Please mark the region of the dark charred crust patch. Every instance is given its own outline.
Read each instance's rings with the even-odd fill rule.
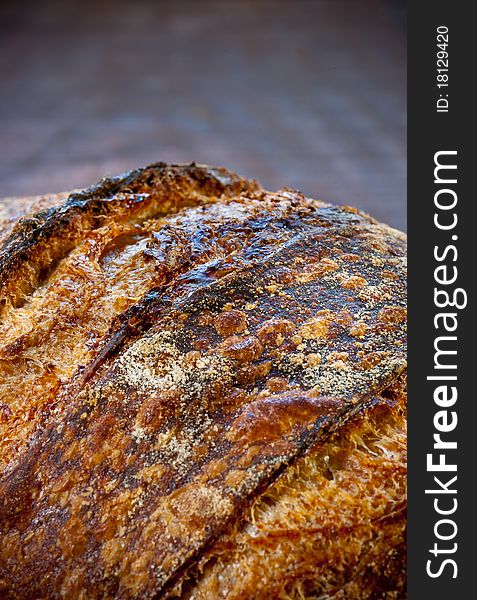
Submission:
[[[78,238],[84,231],[97,228],[103,223],[103,219],[112,213],[118,218],[122,218],[132,212],[141,212],[141,204],[155,204],[158,210],[146,209],[144,218],[161,212],[161,203],[173,201],[180,206],[178,187],[195,186],[200,193],[211,198],[219,197],[225,192],[238,194],[244,191],[250,191],[258,188],[257,184],[240,178],[236,175],[223,169],[206,167],[192,163],[188,165],[170,165],[159,162],[116,177],[106,178],[96,185],[81,192],[72,193],[62,206],[47,209],[20,220],[0,247],[0,287],[4,296],[16,304],[14,281],[27,275],[21,267],[28,262],[30,283],[27,289],[21,288],[22,294],[27,293],[33,286],[38,285],[38,276],[42,270],[42,265],[36,262],[42,258],[41,248],[43,244],[47,245],[54,237],[60,237],[62,254],[73,248]],[[148,198],[152,191],[158,198]],[[58,258],[49,256],[49,262]]]

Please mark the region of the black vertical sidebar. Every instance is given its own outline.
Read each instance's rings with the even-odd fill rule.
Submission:
[[[475,215],[477,166],[473,164],[477,157],[474,138],[477,130],[473,95],[477,53],[477,30],[471,14],[472,3],[455,0],[426,2],[416,0],[408,2],[408,211],[409,259],[409,418],[408,596],[410,600],[458,600],[474,597],[477,568],[474,564],[477,512],[477,467],[477,423],[475,407],[477,403],[477,338],[475,290],[477,271],[477,219]],[[467,295],[467,307],[436,306],[435,290],[449,291],[450,304],[458,288],[456,304],[462,305]],[[456,465],[456,471],[431,471],[426,463],[428,454],[432,454],[431,464],[443,460],[446,467]],[[438,169],[436,184],[434,171],[436,152],[442,152],[436,160],[458,169]],[[444,449],[434,448],[437,433],[441,442],[449,442]],[[436,342],[438,350],[458,351],[436,356]],[[452,404],[451,387],[456,387],[457,399]],[[445,305],[445,294],[439,294],[438,302]],[[438,38],[437,34],[447,31],[447,46],[445,36]],[[454,316],[436,317],[444,312]]]

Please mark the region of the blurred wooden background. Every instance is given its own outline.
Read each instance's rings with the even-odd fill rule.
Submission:
[[[112,1],[102,0],[77,2],[24,0],[0,5],[0,196],[37,194],[87,186],[102,177],[153,161],[186,162],[193,161],[222,165],[259,180],[271,190],[287,185],[328,201],[355,205],[404,230],[406,221],[405,157],[405,3],[389,0],[246,0]]]

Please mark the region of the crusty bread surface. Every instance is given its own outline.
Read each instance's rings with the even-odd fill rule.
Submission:
[[[75,193],[0,201],[0,598],[143,599],[151,598],[216,599],[352,599],[405,598],[406,418],[406,236],[349,207],[331,206],[291,190],[269,191],[222,168],[157,163]]]

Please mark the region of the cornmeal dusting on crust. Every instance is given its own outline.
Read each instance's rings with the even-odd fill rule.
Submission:
[[[152,393],[156,390],[181,390],[183,397],[187,398],[191,395],[199,395],[217,379],[226,384],[230,378],[230,367],[227,359],[219,355],[201,357],[200,353],[192,360],[185,362],[184,357],[173,343],[173,332],[161,331],[151,336],[142,338],[133,343],[116,362],[115,373],[120,381],[142,393]]]
[[[352,598],[403,597],[405,457],[403,453],[406,349],[405,236],[352,209],[332,207],[288,189],[272,193],[221,168],[157,163],[62,199],[50,198],[39,204],[27,202],[0,227],[0,594],[1,598],[155,598],[181,594],[186,598]]]

